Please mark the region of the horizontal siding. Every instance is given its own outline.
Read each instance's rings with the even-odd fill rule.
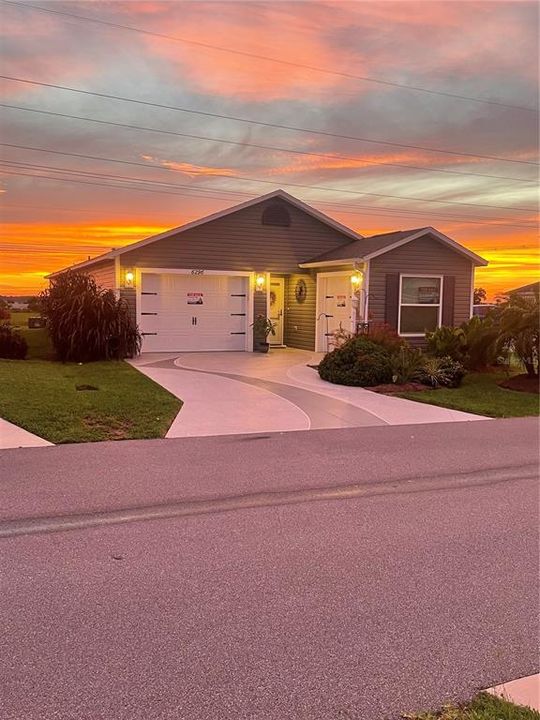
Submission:
[[[135,323],[137,322],[136,305],[136,293],[135,289],[131,288],[122,288],[120,291],[120,297],[125,301],[128,306],[131,319]]]
[[[115,270],[115,265],[114,260],[98,263],[88,270],[88,274],[91,274],[94,278],[98,286],[105,289],[116,289]]]
[[[260,224],[262,212],[273,200],[268,200],[162,240],[158,240],[143,247],[127,252],[120,256],[123,267],[150,267],[269,272],[284,273],[297,272],[299,264],[347,242],[350,238],[292,205],[287,205],[291,219],[290,227],[277,227]]]
[[[413,241],[370,261],[368,313],[370,321],[385,322],[385,304],[386,274],[391,273],[448,275],[455,276],[454,325],[458,325],[470,317],[471,283],[471,274],[474,269],[471,261],[434,238],[427,236]]]
[[[309,350],[315,350],[316,300],[316,281],[312,274],[292,274],[286,279],[285,288],[285,318],[284,341],[285,345],[295,348]],[[297,300],[295,294],[296,283],[299,279],[303,279],[307,287],[307,293],[305,301],[300,304]]]

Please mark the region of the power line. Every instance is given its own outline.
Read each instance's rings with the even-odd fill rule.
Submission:
[[[336,188],[281,181],[282,185],[320,191],[352,194],[356,196],[365,196],[381,197],[418,202],[431,203],[446,205],[450,204],[469,207],[476,207],[507,210],[519,212],[536,212],[536,210],[531,208],[513,208],[509,206],[503,206],[488,204],[470,203],[452,200],[439,200],[427,198],[420,198],[412,196],[404,196],[371,192],[346,188]],[[253,182],[276,186],[276,181],[236,175],[232,175],[225,173],[212,173],[213,178],[217,177],[232,180],[244,182]],[[126,176],[122,179],[133,180],[137,180],[137,178],[131,178]],[[102,160],[107,161],[107,158],[96,158]],[[159,181],[151,181],[163,184],[167,184]],[[173,184],[178,187],[183,187],[176,184]],[[143,178],[138,181],[145,181]],[[67,172],[71,171],[68,167]]]
[[[90,185],[100,187],[127,190],[132,190],[157,194],[162,194],[173,195],[177,197],[183,197],[182,193],[162,189],[160,190],[153,190],[147,187],[134,186],[113,184],[104,182],[96,182],[78,179],[71,177],[66,178],[46,176],[40,174],[24,173],[0,168],[0,172],[5,174],[26,177],[30,177],[43,180],[68,182],[76,184]],[[358,213],[359,217],[368,214],[386,217],[397,217],[412,214],[413,211],[391,209],[391,216],[387,212],[378,212],[376,208],[370,207],[368,212]],[[506,222],[499,222],[500,218],[491,218],[489,221],[498,226],[526,229],[534,229],[535,226],[522,224],[514,224]],[[464,224],[486,225],[486,221],[477,221],[465,219],[461,217],[456,217],[458,221]],[[327,201],[320,201],[321,204],[331,205],[329,204],[338,205]],[[430,216],[429,213],[424,213],[423,216]],[[431,215],[431,217],[442,217],[440,216]],[[204,190],[201,188],[195,191]],[[389,208],[385,208],[386,211],[390,210]],[[445,216],[445,218],[450,218],[450,216]],[[413,213],[419,215],[422,213]],[[248,193],[241,193],[245,195]]]
[[[141,100],[111,94],[101,93],[55,84],[29,80],[12,76],[0,75],[0,79],[43,87],[53,88],[85,95],[114,100],[163,109],[250,124],[318,135],[335,138],[352,140],[381,145],[420,150],[456,156],[507,162],[536,166],[540,163],[523,160],[519,160],[497,156],[485,155],[432,148],[423,146],[371,139],[358,136],[352,136],[324,131],[285,125],[221,114]]]
[[[265,145],[243,141],[237,141],[166,130],[91,118],[68,114],[42,110],[9,104],[0,103],[0,107],[55,116],[60,117],[142,131],[146,131],[165,134],[199,140],[228,144],[243,147],[252,147],[260,149],[276,151],[291,154],[317,157],[335,160],[348,160],[359,161],[371,165],[394,167],[421,171],[495,179],[500,179],[531,184],[537,184],[534,180],[487,174],[475,173],[436,168],[430,168],[378,161],[367,160],[351,156],[295,150],[296,149]],[[32,149],[45,152],[53,152],[37,148],[28,148],[24,146],[14,145],[7,143],[0,143],[0,145],[22,149]],[[89,157],[70,153],[64,154],[82,157]]]
[[[537,109],[503,102],[443,91],[435,90],[407,84],[332,70],[306,64],[298,63],[264,55],[230,48],[177,36],[173,36],[144,29],[71,13],[19,2],[12,0],[1,0],[6,4],[56,15],[72,18],[80,21],[93,23],[147,35],[226,53],[238,55],[252,59],[260,60],[303,69],[353,80],[418,92],[471,102],[491,105],[537,113]]]
[[[237,195],[236,191],[219,188],[215,189],[211,188],[194,188],[190,185],[182,185],[178,183],[170,183],[159,180],[152,180],[149,178],[135,178],[128,175],[113,175],[91,171],[78,170],[74,168],[59,167],[52,165],[39,165],[22,161],[12,160],[0,160],[0,165],[22,167],[28,167],[34,170],[41,170],[66,173],[108,180],[116,180],[124,182],[132,182],[184,189],[190,191],[195,190],[203,192],[216,192]],[[159,170],[166,170],[170,172],[177,172],[171,168],[155,167],[138,163],[132,163],[129,161],[124,161],[128,164],[142,165],[144,167]],[[399,213],[404,212],[425,215],[422,211],[402,210],[398,208],[384,208]],[[94,156],[90,156],[92,159],[109,161],[109,159]],[[229,175],[220,175],[225,179],[240,179]],[[483,216],[484,217],[473,216],[475,219],[490,220],[491,218]],[[315,186],[304,186],[309,189],[318,190],[321,188]],[[372,209],[376,210],[377,208],[369,205],[363,207],[367,209]],[[119,163],[123,160],[111,160]],[[336,203],[341,206],[344,203]],[[459,219],[455,215],[451,217]],[[506,218],[499,218],[503,220]]]

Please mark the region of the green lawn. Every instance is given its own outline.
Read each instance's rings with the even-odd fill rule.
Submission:
[[[448,707],[437,713],[431,713],[416,715],[407,714],[403,716],[409,720],[540,720],[540,713],[529,708],[518,706],[495,697],[487,693],[481,693],[470,703],[461,707]]]
[[[509,390],[498,387],[498,383],[506,379],[506,373],[471,373],[464,378],[461,387],[454,389],[440,389],[417,392],[400,393],[399,397],[491,417],[510,417],[533,416],[539,414],[540,404],[538,395],[532,393]]]
[[[151,380],[124,362],[118,361],[88,363],[83,365],[29,359],[25,360],[0,360],[0,416],[54,443],[62,443],[163,437],[181,406],[180,401]],[[97,389],[77,389],[77,386],[91,386]],[[29,330],[29,334],[42,332],[37,330]],[[43,352],[43,341],[40,347]]]

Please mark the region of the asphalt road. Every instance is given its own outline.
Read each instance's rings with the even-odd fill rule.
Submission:
[[[202,438],[20,449],[0,451],[0,718],[4,720],[238,720],[397,719],[403,711],[431,708],[499,682],[537,672],[539,566],[538,424],[531,419],[317,431],[261,436]]]

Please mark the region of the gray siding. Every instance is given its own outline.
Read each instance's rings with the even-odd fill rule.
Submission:
[[[99,286],[105,289],[116,289],[115,272],[115,267],[114,260],[104,261],[106,262],[97,263],[88,269],[88,273],[92,275]]]
[[[316,312],[316,280],[311,274],[292,274],[286,279],[285,288],[285,315],[284,344],[290,347],[307,350],[314,350],[315,346]],[[296,284],[299,279],[303,279],[307,287],[307,293],[305,301],[300,303],[296,300],[295,293]]]
[[[350,238],[295,207],[287,204],[291,219],[291,227],[276,227],[261,224],[261,215],[266,206],[274,201],[269,200],[172,236],[120,255],[123,267],[142,267],[248,271],[284,273],[298,272],[298,264],[309,260],[315,256],[350,241]]]
[[[130,312],[130,316],[135,324],[137,322],[136,309],[136,292],[134,288],[122,288],[120,291],[120,296],[127,304]]]
[[[370,261],[368,311],[370,320],[376,322],[385,322],[385,303],[386,273],[393,273],[446,275],[455,277],[454,325],[458,325],[470,317],[471,285],[471,274],[474,269],[472,262],[464,256],[452,250],[434,238],[427,236],[413,241]]]

